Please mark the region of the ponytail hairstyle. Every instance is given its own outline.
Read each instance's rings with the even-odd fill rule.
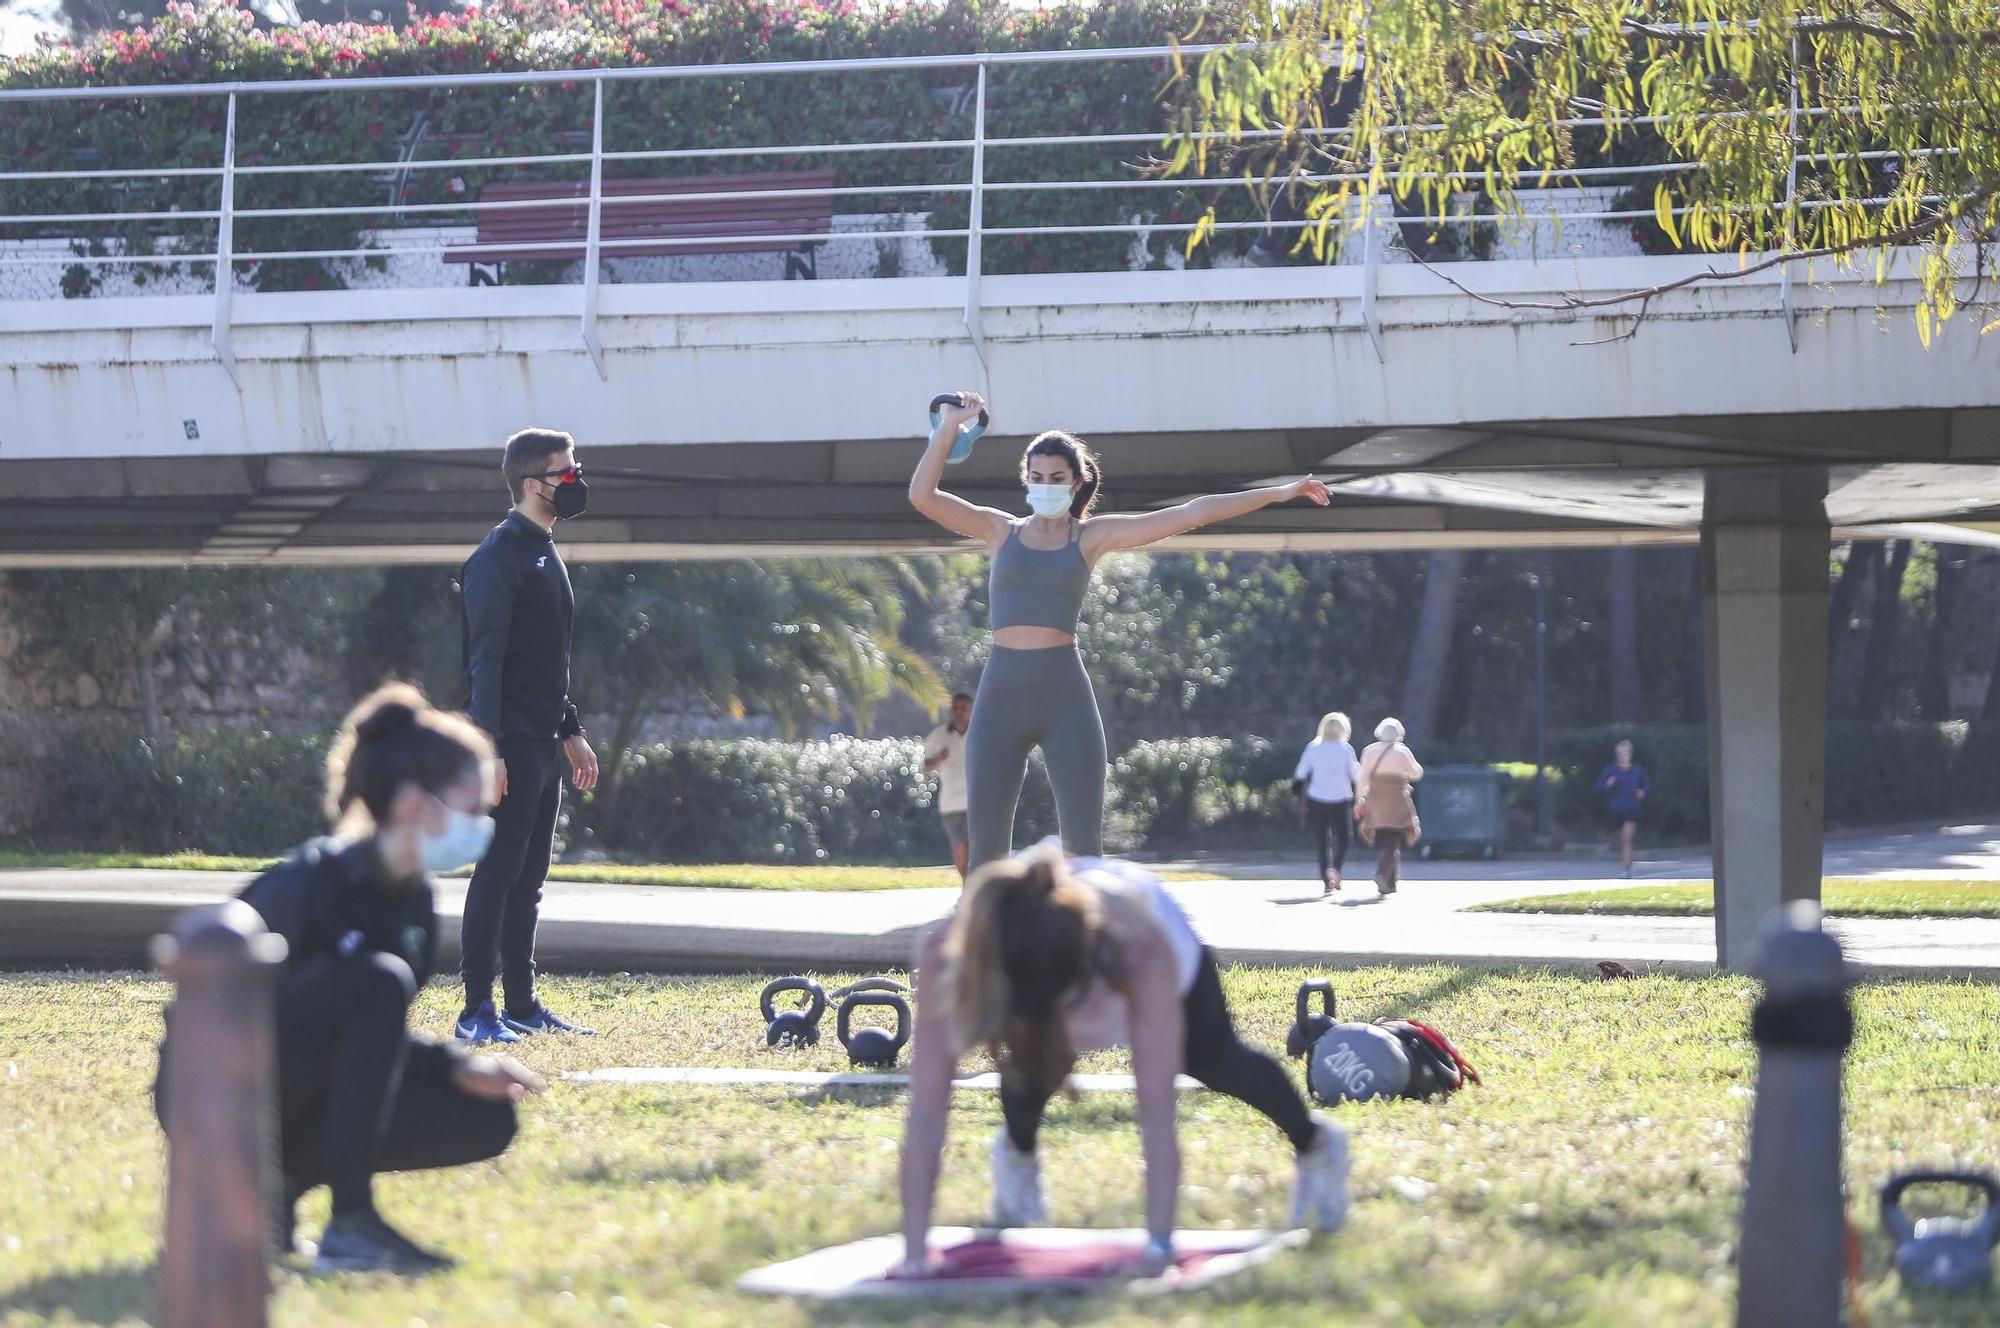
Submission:
[[[327,757],[326,809],[330,822],[363,831],[385,823],[396,795],[405,784],[414,784],[432,794],[442,793],[470,775],[480,774],[495,755],[491,740],[465,716],[433,709],[417,688],[393,682],[377,689],[349,711]]]
[[[1003,1069],[1017,1070],[1051,1093],[1062,1087],[1076,1059],[1063,1016],[1065,1005],[1082,991],[1094,973],[1106,970],[1109,946],[1101,904],[1094,890],[1070,876],[1060,851],[1051,846],[992,864],[974,875],[949,925],[943,951],[952,976],[947,995],[957,1047],[986,1046]]]
[[[1071,508],[1071,517],[1081,520],[1092,515],[1101,494],[1103,474],[1100,460],[1083,440],[1063,430],[1047,430],[1035,437],[1024,454],[1021,465],[1021,482],[1025,483],[1030,459],[1038,455],[1059,457],[1067,462],[1075,475],[1082,479],[1082,487],[1076,492]]]

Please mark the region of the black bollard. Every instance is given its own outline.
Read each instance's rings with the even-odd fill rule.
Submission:
[[[168,1144],[168,1189],[164,1244],[158,1279],[158,1322],[162,1328],[263,1328],[267,1320],[269,1215],[275,1191],[273,983],[275,967],[285,956],[284,938],[268,933],[256,911],[238,899],[185,911],[168,934],[154,938],[154,963],[177,984],[169,1058],[163,1088]]]
[[[1766,988],[1753,1014],[1752,1030],[1759,1054],[1739,1252],[1738,1328],[1833,1328],[1841,1322],[1845,1217],[1841,1155],[1841,1062],[1853,1030],[1845,962],[1838,940],[1821,929],[1818,906],[1797,900],[1766,924],[1752,971]]]

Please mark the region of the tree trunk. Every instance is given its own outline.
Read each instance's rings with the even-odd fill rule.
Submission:
[[[1609,639],[1611,686],[1611,720],[1619,724],[1633,724],[1641,718],[1641,688],[1637,641],[1637,601],[1638,597],[1637,552],[1629,547],[1616,547],[1611,551],[1609,587]]]
[[[1411,740],[1427,739],[1433,736],[1444,682],[1449,675],[1457,606],[1463,582],[1465,555],[1461,550],[1438,550],[1428,554],[1423,595],[1412,640],[1400,717]]]
[[[1830,710],[1844,716],[1858,715],[1862,703],[1858,701],[1859,669],[1853,653],[1856,639],[1860,634],[1854,627],[1854,618],[1863,588],[1879,578],[1883,550],[1879,543],[1855,541],[1849,543],[1846,560],[1828,598],[1829,650],[1828,654]]]
[[[1689,554],[1685,569],[1682,650],[1682,671],[1683,723],[1701,725],[1706,723],[1705,611],[1702,553],[1698,547]]]
[[[142,640],[137,648],[135,660],[137,690],[141,713],[142,731],[149,746],[156,754],[161,750],[162,732],[162,721],[159,707],[155,674],[155,650],[150,640]]]
[[[1857,711],[1860,718],[1873,722],[1893,717],[1892,695],[1895,648],[1900,633],[1902,587],[1912,550],[1912,541],[1904,539],[1888,542],[1886,564],[1875,580],[1871,620],[1864,653]]]
[[[1958,601],[1964,578],[1965,562],[1961,551],[1954,546],[1934,546],[1935,574],[1931,626],[1925,654],[1925,669],[1920,686],[1920,703],[1923,719],[1936,724],[1951,718],[1951,680],[1955,670],[1956,656]]]

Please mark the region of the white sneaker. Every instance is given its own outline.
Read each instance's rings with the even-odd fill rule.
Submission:
[[[1329,1233],[1344,1223],[1348,1205],[1349,1148],[1346,1131],[1321,1112],[1313,1112],[1313,1118],[1319,1129],[1319,1136],[1311,1148],[1298,1155],[1298,1166],[1291,1209],[1291,1225],[1295,1228],[1307,1227]]]
[[[992,1227],[1003,1228],[1045,1224],[1047,1217],[1042,1197],[1037,1154],[1016,1148],[1003,1126],[996,1135],[991,1151],[993,1194],[990,1218]]]

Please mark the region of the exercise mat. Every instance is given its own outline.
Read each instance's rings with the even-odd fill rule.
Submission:
[[[1176,1231],[1175,1261],[1163,1275],[1135,1276],[1132,1271],[1147,1242],[1144,1230],[1037,1228],[991,1230],[962,1227],[933,1227],[929,1246],[940,1267],[920,1279],[889,1276],[904,1256],[900,1236],[874,1237],[832,1247],[746,1273],[736,1285],[746,1293],[827,1299],[876,1298],[917,1300],[1110,1290],[1133,1295],[1156,1295],[1195,1289],[1257,1265],[1309,1238],[1305,1231]]]

